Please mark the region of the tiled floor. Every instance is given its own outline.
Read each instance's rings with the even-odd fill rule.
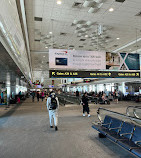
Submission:
[[[30,98],[20,106],[16,109],[0,118],[0,158],[135,158],[135,157],[120,147],[105,138],[102,139],[98,138],[98,132],[91,128],[91,122],[97,119],[96,112],[97,108],[101,106],[105,108],[119,112],[125,113],[126,107],[130,105],[138,105],[133,102],[120,102],[117,104],[111,103],[111,105],[96,105],[92,104],[90,105],[91,113],[91,117],[82,117],[82,106],[73,106],[69,105],[66,107],[60,107],[59,114],[59,131],[55,132],[54,129],[49,129],[49,123],[48,114],[46,108],[45,102],[39,102],[32,103]]]

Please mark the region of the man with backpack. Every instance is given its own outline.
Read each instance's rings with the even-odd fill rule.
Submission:
[[[55,131],[59,130],[58,129],[57,125],[58,127],[58,115],[59,103],[58,99],[55,94],[54,92],[51,92],[49,97],[47,99],[47,108],[49,112],[50,127],[51,128],[53,128],[53,118],[54,120]]]

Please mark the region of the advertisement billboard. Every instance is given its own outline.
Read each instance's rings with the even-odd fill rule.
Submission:
[[[70,50],[54,49],[50,49],[49,52],[49,68],[52,69],[83,69],[94,70],[99,69],[97,70],[106,69],[106,52],[96,51],[92,51],[74,50]]]
[[[97,51],[90,51],[76,50],[72,50],[54,49],[50,49],[49,52],[49,68],[52,69],[63,69],[70,70],[68,69],[74,70],[72,69],[87,70],[107,70],[105,69],[112,70],[140,70],[140,65],[139,54],[123,53],[116,53]]]
[[[114,53],[106,52],[106,69],[113,70],[140,70],[140,67],[139,54],[123,53]]]

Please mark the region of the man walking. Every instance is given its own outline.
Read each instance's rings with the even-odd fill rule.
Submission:
[[[47,99],[47,108],[49,112],[50,127],[51,128],[53,128],[53,118],[54,120],[55,131],[59,130],[58,129],[57,125],[58,127],[58,115],[59,103],[58,99],[55,94],[54,92],[51,92],[49,97]]]
[[[86,91],[82,97],[82,101],[83,109],[83,116],[85,116],[85,112],[87,112],[89,118],[90,116],[89,111],[89,107],[88,102],[89,100],[87,96],[87,95]]]

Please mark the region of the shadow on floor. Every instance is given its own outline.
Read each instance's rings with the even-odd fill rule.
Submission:
[[[101,145],[103,149],[106,148],[108,148],[109,152],[110,150],[109,154],[114,155],[116,155],[120,158],[126,158],[128,157],[133,158],[137,158],[133,155],[131,154],[133,153],[127,152],[129,151],[123,149],[123,148],[119,146],[115,143],[106,138],[99,138],[97,134],[97,137],[96,137],[93,135],[89,136],[89,138],[94,142],[101,147]]]
[[[22,104],[16,104],[15,106],[5,113],[0,116],[0,125],[4,124],[8,119],[8,117],[12,115],[21,105]]]

